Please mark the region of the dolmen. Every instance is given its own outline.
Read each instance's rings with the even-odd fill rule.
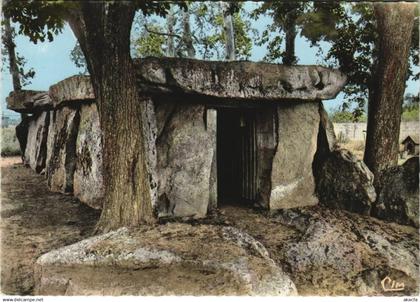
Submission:
[[[148,144],[151,165],[154,187],[152,202],[156,215],[160,217],[204,217],[214,209],[227,204],[250,205],[272,210],[314,205],[319,202],[315,192],[316,161],[323,153],[332,151],[334,143],[334,132],[322,105],[322,100],[334,99],[346,83],[346,76],[339,71],[317,66],[288,66],[264,63],[203,61],[190,59],[166,58],[146,58],[135,61],[139,90],[147,96],[149,112],[147,116],[149,127]],[[63,80],[51,86],[48,91],[22,91],[10,94],[7,99],[8,109],[29,114],[17,128],[25,164],[38,173],[45,174],[50,191],[72,194],[88,206],[98,209],[102,207],[104,187],[102,177],[102,141],[99,115],[96,107],[95,96],[89,77],[77,75]]]

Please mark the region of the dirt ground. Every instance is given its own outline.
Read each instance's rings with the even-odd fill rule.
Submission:
[[[90,236],[100,213],[78,202],[74,197],[48,191],[44,176],[36,174],[30,169],[23,166],[19,157],[1,158],[1,162],[1,246],[1,293],[6,294],[15,294],[26,295],[31,294],[34,286],[33,271],[33,264],[40,255],[50,250],[73,243]]]
[[[45,177],[37,174],[30,169],[23,166],[19,158],[9,158],[1,160],[1,247],[1,293],[6,294],[33,295],[34,281],[34,263],[39,256],[53,249],[74,243],[92,235],[94,227],[99,217],[100,212],[87,207],[71,196],[50,192],[47,187]],[[294,269],[284,261],[288,243],[301,241],[302,232],[296,226],[280,223],[278,219],[261,210],[234,206],[223,206],[207,218],[197,221],[190,221],[191,225],[200,224],[211,224],[230,225],[248,233],[263,244],[267,249],[272,259],[287,273],[292,275]],[[316,284],[294,280],[300,295],[312,295],[320,294]],[[382,226],[388,225],[382,222],[374,222]],[[396,231],[401,230],[402,226],[395,226]],[[329,290],[322,293],[328,296]],[[345,294],[352,294],[350,289]],[[349,221],[354,218],[346,217]]]

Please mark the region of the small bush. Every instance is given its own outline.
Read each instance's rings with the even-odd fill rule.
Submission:
[[[15,133],[15,127],[10,127],[6,128],[1,128],[1,156],[14,156],[21,155],[21,152],[18,140],[17,139]]]
[[[405,110],[404,111],[402,114],[402,121],[419,121],[419,108],[417,107],[413,108],[412,108]]]

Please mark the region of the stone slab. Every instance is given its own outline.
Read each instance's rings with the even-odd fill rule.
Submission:
[[[52,125],[47,144],[50,149],[48,153],[47,160],[48,164],[46,168],[47,172],[47,183],[51,191],[65,193],[73,193],[73,179],[76,162],[76,142],[80,116],[78,110],[67,107],[63,107],[54,111],[51,121]]]
[[[206,215],[209,203],[214,196],[214,190],[211,183],[212,175],[213,158],[216,151],[216,128],[215,117],[212,118],[213,122],[205,122],[207,113],[204,105],[179,105],[173,106],[167,103],[162,103],[155,106],[158,134],[156,141],[157,159],[157,173],[159,177],[158,190],[158,211],[160,216],[190,216],[198,218]]]
[[[319,103],[308,103],[290,104],[277,107],[278,129],[277,131],[278,139],[277,149],[273,159],[271,178],[271,191],[269,203],[270,209],[290,208],[313,205],[319,203],[315,195],[315,183],[312,166],[313,161],[317,146],[317,136],[319,128],[320,118],[319,111]]]
[[[338,148],[329,154],[321,166],[317,179],[317,194],[321,203],[333,208],[343,209],[349,211],[367,215],[369,214],[372,206],[376,199],[376,193],[373,185],[374,175],[362,161],[357,159],[356,156],[347,150]]]
[[[95,102],[88,105],[83,105],[80,109],[80,120],[76,143],[76,161],[73,184],[73,191],[75,196],[81,201],[93,208],[98,209],[102,208],[104,189],[102,171],[102,138],[99,117]]]
[[[29,165],[32,169],[38,173],[40,173],[45,167],[47,148],[47,143],[49,120],[49,111],[45,111],[26,118],[30,121],[28,123],[28,127],[27,140],[24,155],[24,160],[25,164]]]
[[[14,92],[13,90],[6,99],[7,107],[8,109],[23,113],[39,112],[45,110],[51,109],[53,106],[52,101],[50,97],[47,92],[43,91],[25,90]]]
[[[131,230],[124,228],[103,235],[92,237],[72,245],[48,252],[37,260],[35,269],[36,295],[297,295],[296,289],[294,284],[269,256],[264,246],[246,233],[234,228],[209,225],[166,224],[154,228]]]
[[[135,61],[139,87],[144,91],[159,93],[182,94],[188,94],[231,99],[254,101],[274,101],[309,100],[334,99],[346,82],[346,76],[338,70],[334,70],[319,66],[308,66],[304,65],[292,66],[242,61],[229,62],[221,61],[205,61],[192,59],[170,58],[146,58]]]
[[[54,107],[67,102],[84,101],[91,101],[95,99],[93,88],[91,84],[89,76],[84,76],[76,75],[65,79],[53,85],[49,89],[49,94],[53,102]]]

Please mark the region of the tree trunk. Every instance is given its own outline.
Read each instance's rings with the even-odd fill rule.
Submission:
[[[131,3],[125,2],[106,3],[98,2],[83,2],[80,16],[69,20],[73,31],[77,37],[86,58],[97,102],[103,139],[103,171],[105,194],[103,208],[97,227],[97,232],[103,232],[123,226],[134,226],[144,223],[151,223],[155,221],[152,211],[149,176],[147,170],[144,123],[144,111],[146,98],[139,93],[136,83],[134,68],[129,49],[130,37],[130,32],[135,10]]]
[[[367,133],[364,160],[366,164],[371,170],[377,179],[381,171],[388,167],[397,165],[398,160],[400,124],[403,99],[407,74],[409,49],[414,20],[414,12],[416,4],[400,3],[375,3],[374,9],[377,22],[379,38],[378,45],[378,58],[372,84],[371,94],[369,98]]]
[[[188,8],[186,10],[182,10],[183,30],[183,41],[186,47],[187,55],[188,58],[194,58],[195,56],[195,50],[193,44],[192,35],[190,25],[190,14]]]
[[[4,16],[4,42],[3,40],[5,47],[6,47],[9,58],[9,67],[12,78],[14,91],[18,91],[21,90],[21,86],[19,74],[19,69],[16,58],[15,48],[15,44],[13,40],[11,24],[10,26],[10,20],[8,16]]]
[[[230,7],[230,3],[224,1],[220,3],[222,12],[223,14],[224,28],[225,38],[225,52],[226,52],[225,56],[226,60],[232,61],[236,59],[235,48],[235,35],[233,23],[233,20]]]
[[[3,42],[8,54],[9,60],[9,69],[12,76],[13,88],[14,91],[20,91],[22,87],[21,86],[19,70],[16,57],[15,48],[16,46],[13,40],[12,30],[9,16],[4,15],[3,21],[4,23],[4,38]],[[18,138],[21,154],[22,162],[24,159],[24,155],[26,147],[28,130],[28,125],[26,120],[27,114],[21,113],[20,115],[21,119],[21,123],[15,129],[16,133],[16,137]]]
[[[174,30],[175,22],[176,22],[173,10],[173,5],[171,5],[168,13],[166,17],[167,19],[167,29],[168,33],[167,40],[167,54],[165,54],[169,57],[175,57],[174,35]]]
[[[294,13],[293,12],[289,12],[286,17],[285,28],[285,35],[286,43],[285,52],[283,58],[283,64],[288,65],[292,65],[297,63],[297,59],[295,55],[295,39],[297,34],[296,29],[296,17]]]

